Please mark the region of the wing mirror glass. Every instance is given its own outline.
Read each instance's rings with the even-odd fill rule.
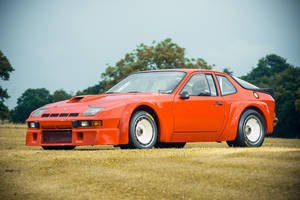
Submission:
[[[190,97],[189,93],[187,91],[183,91],[180,95],[180,98],[183,99],[189,99]]]

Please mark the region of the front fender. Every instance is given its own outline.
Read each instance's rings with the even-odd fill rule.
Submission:
[[[134,104],[128,104],[123,111],[123,113],[120,121],[120,125],[119,127],[121,132],[120,137],[120,144],[128,144],[129,140],[129,126],[131,117],[134,111],[138,108],[142,106],[146,106],[152,109],[156,115],[157,119],[158,119],[159,137],[159,141],[170,141],[173,129],[173,112],[171,112],[172,108],[172,102],[160,102],[156,103],[152,102],[148,102],[144,101],[146,102],[141,102]]]

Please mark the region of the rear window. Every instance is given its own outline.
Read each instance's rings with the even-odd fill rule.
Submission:
[[[242,87],[246,89],[255,90],[259,89],[260,88],[250,83],[239,78],[233,76],[234,80],[236,80]]]

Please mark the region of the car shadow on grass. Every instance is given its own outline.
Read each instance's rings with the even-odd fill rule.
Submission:
[[[87,148],[83,148],[79,149],[75,149],[70,151],[108,151],[111,150],[109,151],[114,150],[122,150],[118,148],[97,148],[93,149]]]

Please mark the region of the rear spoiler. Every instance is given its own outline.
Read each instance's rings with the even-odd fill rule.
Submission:
[[[252,90],[256,91],[266,93],[272,96],[274,95],[274,90],[271,88],[259,88],[255,89]]]

